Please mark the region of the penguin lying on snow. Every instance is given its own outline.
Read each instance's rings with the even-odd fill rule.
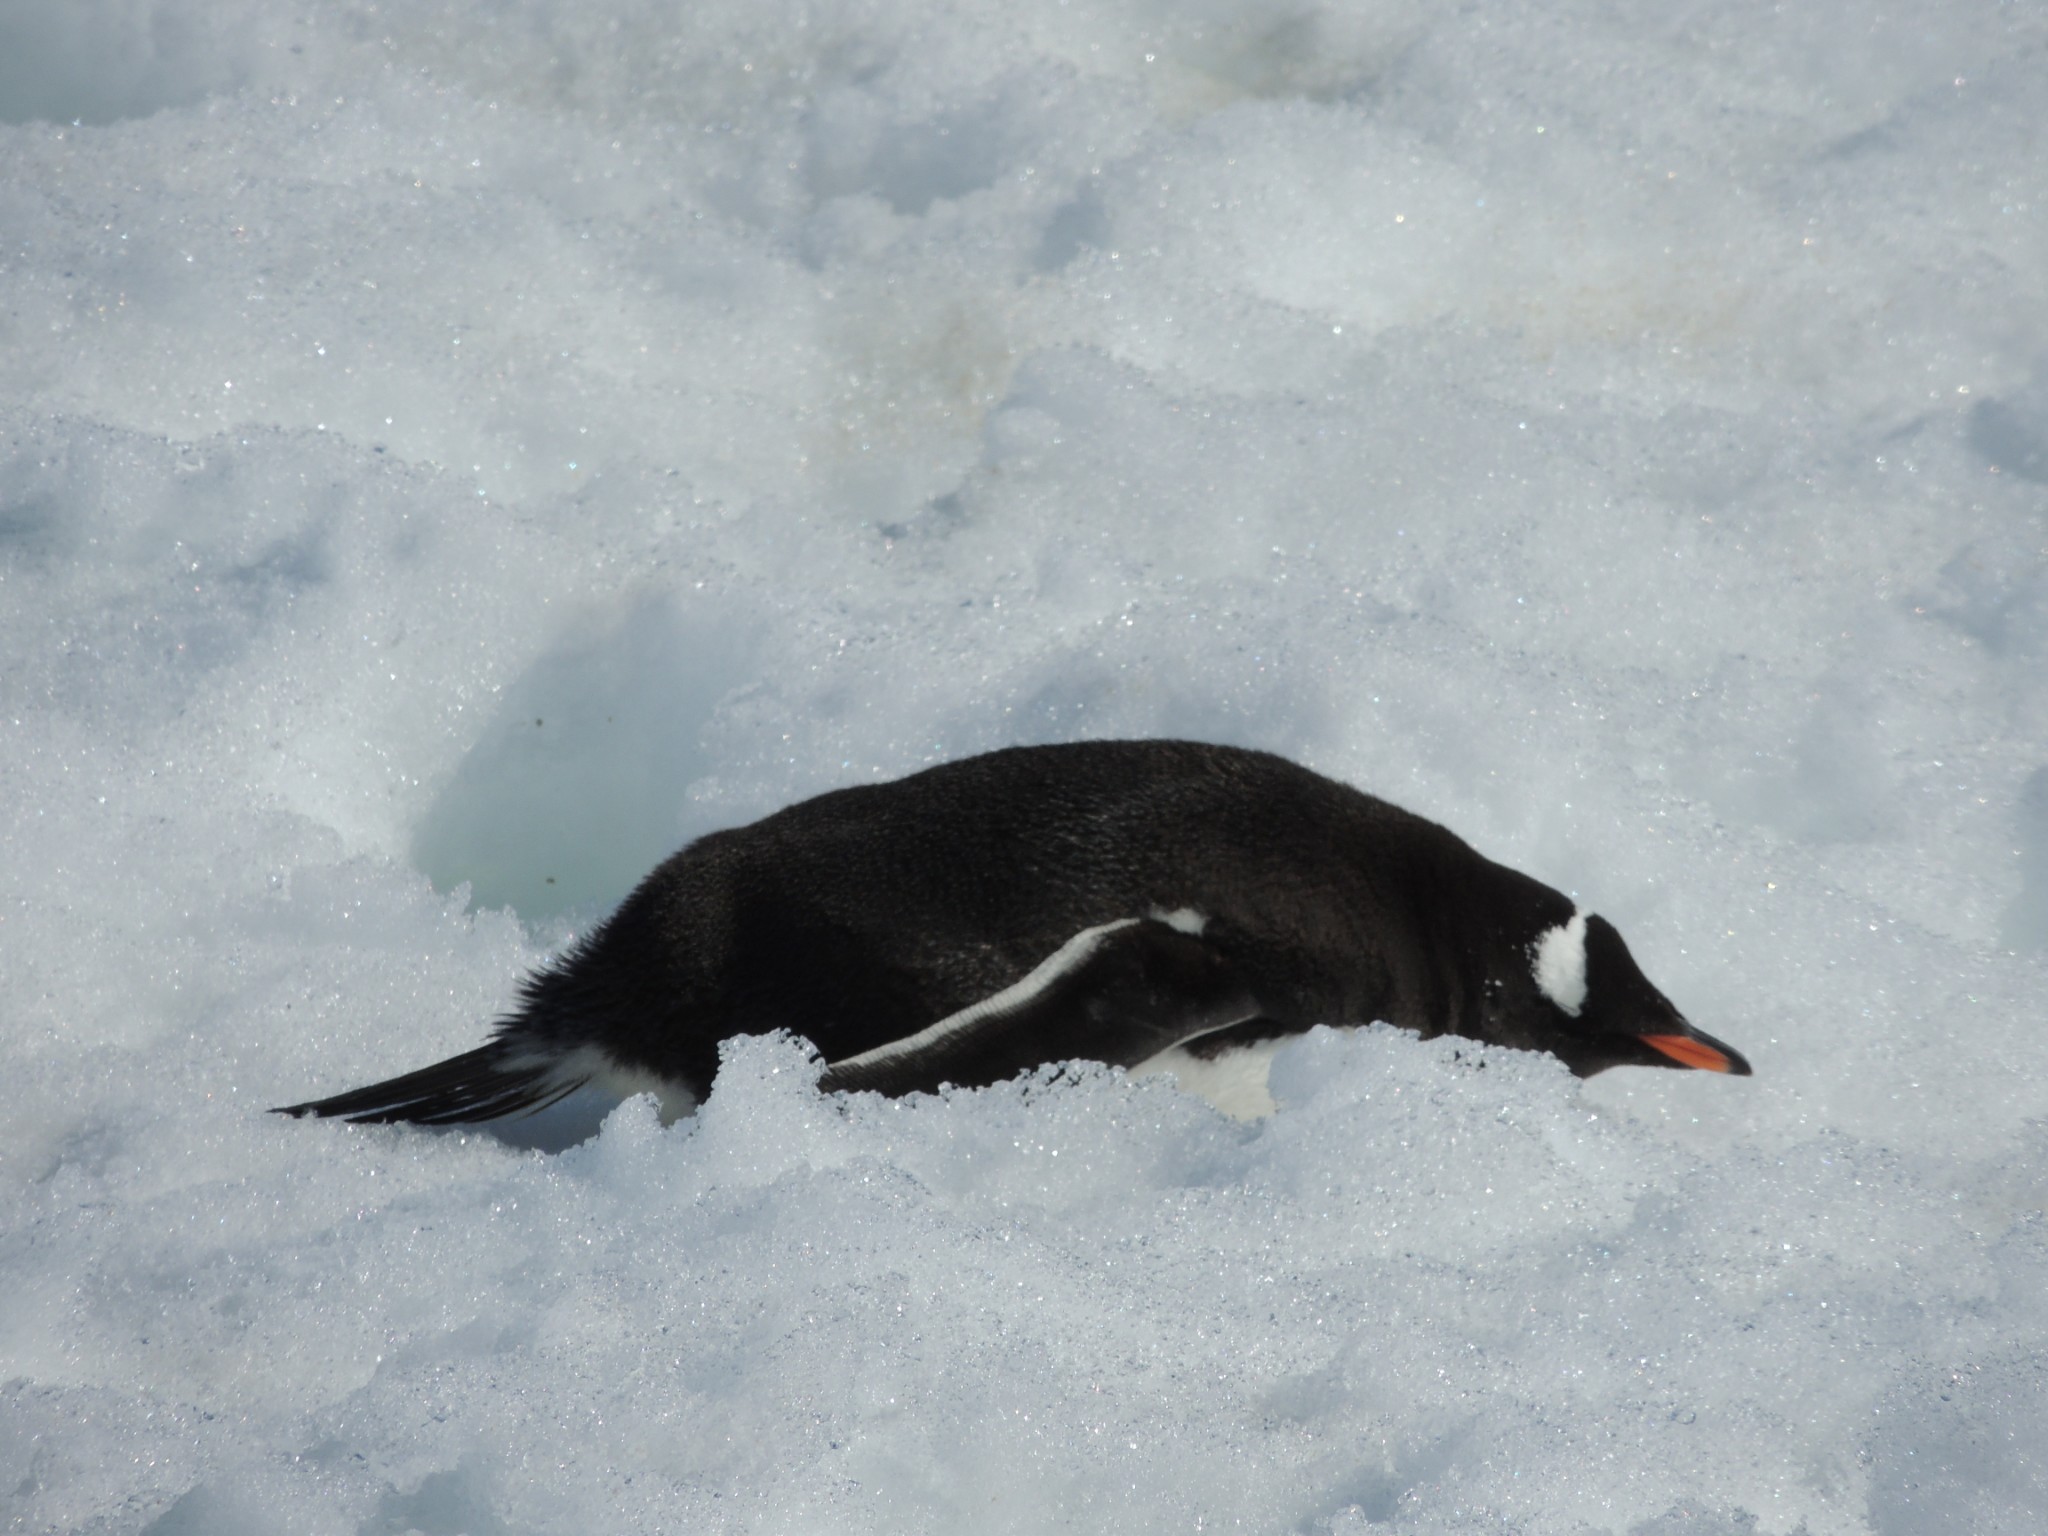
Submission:
[[[724,1037],[786,1029],[812,1040],[827,1062],[821,1087],[894,1093],[991,1084],[1045,1063],[1080,1058],[1174,1074],[1236,1113],[1270,1111],[1262,1067],[1275,1042],[1319,1024],[1387,1023],[1555,1054],[1581,1077],[1624,1063],[1750,1073],[1740,1054],[1694,1028],[1641,973],[1615,928],[1548,886],[1485,858],[1443,827],[1265,752],[1176,741],[1103,741],[999,750],[881,784],[829,791],[751,825],[704,836],[656,868],[602,925],[522,985],[519,1007],[482,1047],[383,1083],[280,1110],[368,1122],[467,1123],[542,1108],[589,1082],[627,1093],[653,1089],[672,1118],[709,1093]]]

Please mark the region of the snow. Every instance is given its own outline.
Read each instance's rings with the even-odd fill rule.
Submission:
[[[2036,1533],[2048,1520],[2048,788],[2048,80],[2040,9],[1976,0],[1935,7],[1104,3],[351,0],[86,0],[0,10],[0,1500],[10,1529],[83,1532],[1092,1531]],[[1079,1068],[938,1098],[821,1097],[796,1042],[740,1041],[696,1116],[589,1098],[498,1134],[336,1127],[264,1114],[476,1046],[521,977],[687,839],[818,792],[1008,743],[1170,734],[1265,746],[1429,816],[1614,921],[1655,984],[1758,1076],[1621,1069],[1581,1085],[1550,1060],[1371,1031],[1296,1040],[1273,1057],[1274,1116],[1239,1125],[1161,1079]]]

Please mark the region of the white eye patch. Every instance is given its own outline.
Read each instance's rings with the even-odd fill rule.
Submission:
[[[1578,1017],[1587,995],[1586,918],[1582,911],[1575,910],[1568,922],[1542,932],[1532,947],[1533,973],[1538,989],[1567,1016]]]

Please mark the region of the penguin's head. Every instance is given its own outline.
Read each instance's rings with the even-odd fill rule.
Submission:
[[[1739,1052],[1695,1028],[1641,972],[1618,931],[1604,918],[1575,909],[1544,927],[1520,949],[1524,968],[1505,965],[1506,975],[1489,985],[1486,1011],[1489,1036],[1504,1043],[1549,1051],[1582,1078],[1618,1065],[1681,1067],[1750,1076],[1751,1068]]]

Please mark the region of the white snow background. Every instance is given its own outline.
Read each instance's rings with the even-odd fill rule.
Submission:
[[[0,47],[0,1518],[28,1532],[1192,1532],[2026,1533],[2048,1529],[2048,10],[2024,3],[1333,4],[1239,0],[409,0],[6,0]],[[519,979],[686,839],[822,790],[1009,743],[1156,733],[1267,746],[1410,807],[1614,918],[1657,983],[1758,1076],[1620,1070],[1582,1086],[1546,1058],[1319,1031],[1280,1055],[1277,1116],[1243,1127],[1161,1083],[1090,1069],[940,1098],[823,1100],[793,1041],[743,1041],[701,1115],[662,1129],[645,1099],[497,1134],[349,1128],[265,1114],[474,1046]]]

